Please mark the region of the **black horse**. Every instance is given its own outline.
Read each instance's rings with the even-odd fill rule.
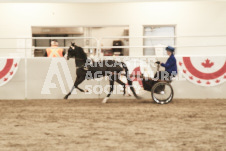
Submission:
[[[75,45],[75,43],[71,43],[71,45],[68,50],[67,55],[67,60],[69,60],[69,58],[75,58],[76,70],[77,77],[73,87],[69,93],[63,98],[66,99],[71,95],[72,91],[76,88],[82,92],[86,92],[84,90],[78,87],[78,85],[82,83],[85,79],[90,79],[99,78],[104,76],[108,76],[109,77],[110,85],[110,91],[107,96],[102,102],[102,103],[106,103],[108,99],[113,91],[114,87],[114,81],[115,81],[124,87],[124,96],[126,92],[126,84],[122,82],[119,78],[120,74],[124,69],[125,73],[126,74],[124,74],[127,78],[129,86],[134,95],[137,99],[139,98],[136,93],[133,86],[132,85],[132,81],[130,78],[129,74],[128,69],[125,63],[116,61],[114,60],[103,60],[96,62],[91,63],[91,59],[90,61],[87,57],[87,55],[81,47]]]

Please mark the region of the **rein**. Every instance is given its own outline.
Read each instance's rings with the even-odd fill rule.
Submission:
[[[75,58],[77,60],[87,60],[87,59]]]

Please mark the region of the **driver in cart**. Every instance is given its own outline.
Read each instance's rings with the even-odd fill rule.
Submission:
[[[160,81],[158,80],[165,81],[171,81],[173,77],[175,77],[177,74],[177,66],[176,59],[174,55],[175,48],[170,46],[169,46],[165,48],[169,57],[166,63],[162,63],[159,61],[156,62],[156,64],[160,65],[165,68],[165,71],[160,71],[156,73],[153,80],[143,81],[143,85],[145,90],[147,90],[151,91],[153,85]],[[156,93],[162,93],[160,92],[164,91],[164,86],[161,87],[154,92]]]

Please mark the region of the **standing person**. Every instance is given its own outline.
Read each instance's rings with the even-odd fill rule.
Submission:
[[[46,49],[45,55],[43,56],[48,57],[63,57],[65,55],[65,51],[61,48],[58,48],[58,41],[54,39],[55,40],[51,40],[51,47]]]

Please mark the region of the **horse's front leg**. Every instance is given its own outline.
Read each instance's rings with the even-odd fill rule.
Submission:
[[[117,77],[116,82],[120,84],[122,87],[123,85],[123,95],[127,94],[126,93],[126,84],[122,82],[119,78],[120,77]]]
[[[85,79],[85,77],[77,77],[75,82],[74,85],[71,90],[64,98],[64,99],[68,99],[68,98],[71,94],[75,88],[76,88],[82,92],[87,92],[77,86],[82,83]]]
[[[71,94],[75,88],[74,85],[71,90],[64,98],[64,99],[68,99],[68,98]]]

